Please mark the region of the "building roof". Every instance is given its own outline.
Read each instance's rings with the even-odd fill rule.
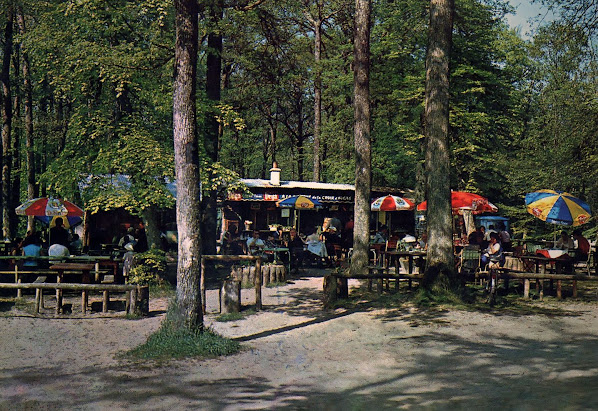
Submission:
[[[296,189],[294,188],[312,189],[341,190],[354,191],[354,185],[348,184],[327,183],[315,182],[289,181],[280,181],[280,185],[272,185],[270,180],[262,179],[241,179],[242,182],[247,185],[248,188],[271,188]]]

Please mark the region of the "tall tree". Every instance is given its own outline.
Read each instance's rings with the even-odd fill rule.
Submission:
[[[178,235],[177,289],[176,296],[177,308],[188,328],[203,328],[203,316],[199,283],[200,275],[201,246],[200,229],[200,181],[196,110],[196,89],[198,42],[198,5],[196,0],[175,0],[175,25],[176,29],[174,86],[173,101],[173,122],[175,157],[175,169],[177,184],[177,210],[176,214]]]
[[[454,0],[430,0],[430,21],[426,67],[425,131],[426,139],[426,162],[427,182],[426,186],[428,203],[427,216],[428,242],[428,252],[424,283],[428,289],[444,283],[440,280],[444,275],[453,273],[452,224],[450,182],[449,114],[449,94],[450,62],[454,7]]]
[[[30,71],[29,54],[25,47],[21,47],[22,53],[22,64],[24,101],[25,115],[24,121],[25,125],[26,154],[27,198],[30,199],[36,198],[38,194],[36,182],[35,167],[34,139],[33,116],[33,90]],[[19,31],[22,38],[27,34],[25,18],[23,8],[19,6],[17,17]],[[33,230],[34,225],[34,221],[33,217],[28,217],[27,227],[28,231]]]
[[[207,12],[209,33],[207,41],[206,62],[206,81],[205,85],[206,95],[210,105],[206,111],[206,115],[203,137],[204,147],[207,157],[212,164],[218,162],[218,157],[220,134],[220,127],[215,107],[220,103],[221,93],[222,59],[223,39],[220,26],[223,16],[223,0],[215,0],[208,3]],[[202,245],[204,254],[216,254],[217,212],[217,200],[216,193],[212,191],[206,193],[202,200]],[[216,176],[210,176],[211,180]]]
[[[10,72],[10,66],[13,49],[13,34],[14,12],[14,5],[9,4],[5,10],[4,44],[2,60],[2,68],[0,74],[0,82],[2,86],[2,132],[1,136],[2,144],[2,167],[1,178],[2,182],[1,189],[3,238],[8,239],[14,238],[10,228],[11,207],[14,213],[13,203],[11,200],[11,178],[12,158],[11,154],[12,150],[11,144],[12,130],[12,98]]]
[[[351,270],[355,273],[361,273],[365,271],[369,260],[370,204],[371,192],[371,149],[370,126],[370,95],[369,91],[370,69],[370,30],[371,2],[367,0],[356,0],[355,7],[354,58],[354,130],[356,165],[355,172],[354,251],[352,259]]]

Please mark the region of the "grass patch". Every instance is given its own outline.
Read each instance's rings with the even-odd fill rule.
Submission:
[[[241,320],[245,319],[247,316],[255,314],[255,310],[254,309],[250,309],[248,310],[236,313],[228,313],[220,315],[214,319],[217,321],[220,322],[227,322]]]
[[[131,350],[124,354],[124,358],[137,359],[163,360],[196,357],[210,358],[237,353],[241,347],[239,343],[230,339],[221,336],[209,329],[205,329],[202,331],[175,326],[174,323],[165,320],[160,329],[148,337],[147,341],[143,344]]]
[[[123,354],[122,358],[141,360],[163,360],[187,358],[191,357],[210,358],[237,353],[241,348],[239,343],[230,339],[220,336],[210,329],[191,329],[183,325],[181,318],[177,315],[176,305],[173,300],[170,305],[165,319],[158,330],[149,336],[145,343]]]
[[[285,286],[287,285],[287,282],[285,281],[281,282],[274,282],[270,283],[264,287],[268,288],[273,288]]]
[[[158,284],[150,284],[149,286],[150,298],[174,298],[176,290],[170,283],[162,282]]]

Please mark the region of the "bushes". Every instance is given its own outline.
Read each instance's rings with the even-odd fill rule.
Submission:
[[[131,284],[148,285],[163,285],[166,273],[167,261],[165,252],[159,249],[153,248],[145,252],[134,255],[134,259],[133,266],[129,274],[127,282]]]

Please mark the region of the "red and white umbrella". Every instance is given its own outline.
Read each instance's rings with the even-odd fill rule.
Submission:
[[[479,214],[487,212],[498,212],[498,207],[488,201],[488,199],[475,193],[456,191],[451,191],[451,206],[453,210],[453,214],[460,214],[465,210],[470,210],[474,214]],[[427,211],[427,201],[424,201],[417,206],[417,211]]]
[[[390,195],[386,195],[388,196],[378,198],[374,200],[371,204],[371,211],[399,211],[412,210],[415,206],[413,202],[408,199],[396,196]]]
[[[84,212],[80,207],[66,200],[49,197],[43,197],[29,200],[15,209],[15,213],[18,215],[32,216],[41,221],[49,225],[58,217],[62,217],[66,227],[79,224],[82,220]]]

